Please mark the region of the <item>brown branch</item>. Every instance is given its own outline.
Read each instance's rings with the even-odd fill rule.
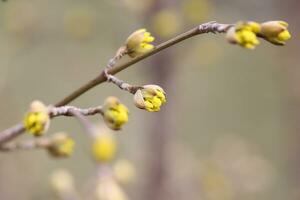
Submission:
[[[180,42],[197,35],[207,33],[224,33],[233,25],[229,24],[220,24],[216,22],[210,22],[203,24],[196,27],[169,40],[159,45],[153,50],[143,55],[133,59],[123,64],[117,65],[108,69],[107,73],[113,75],[144,59],[153,55]],[[78,89],[55,104],[56,107],[64,106],[77,98],[92,88],[106,81],[105,70],[103,70],[98,76],[82,86]],[[10,128],[5,130],[0,133],[0,144],[8,141],[21,134],[25,129],[21,123],[20,123]],[[115,64],[114,61],[110,64]]]

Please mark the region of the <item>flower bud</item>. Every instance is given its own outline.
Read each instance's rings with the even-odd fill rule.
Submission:
[[[144,29],[139,29],[131,34],[127,39],[126,43],[126,47],[128,52],[128,55],[131,57],[135,57],[139,55],[141,55],[148,52],[149,51],[154,49],[154,45],[151,44],[151,42],[153,42],[155,38],[151,36],[151,34]]]
[[[50,118],[48,113],[48,109],[42,102],[38,101],[33,101],[30,106],[29,110],[25,116],[23,121],[25,129],[35,136],[40,136],[44,134],[48,129],[50,124]]]
[[[263,38],[272,43],[276,45],[284,45],[286,41],[290,39],[291,37],[291,36],[287,28],[288,28],[288,23],[287,23],[283,21],[269,21],[261,24],[261,29],[260,33]]]
[[[155,112],[159,111],[161,106],[165,103],[166,103],[166,98],[164,90],[160,87],[156,85],[144,85],[142,89],[138,89],[135,94],[134,97],[134,102],[137,107],[141,109],[144,109],[151,112]]]
[[[92,145],[92,153],[96,161],[101,162],[108,162],[112,160],[115,156],[116,152],[116,143],[115,139],[112,134],[108,133],[102,133],[95,139]]]
[[[134,181],[136,175],[136,171],[134,166],[130,161],[123,159],[122,160],[118,160],[114,165],[113,168],[113,172],[115,177],[118,182],[125,185]]]
[[[259,40],[257,38],[256,34],[259,33],[261,28],[259,24],[255,22],[238,22],[235,26],[231,27],[227,32],[226,37],[229,42],[234,44],[238,44],[245,48],[252,49],[256,48],[254,47],[259,44]]]
[[[127,200],[128,198],[124,191],[122,189],[116,182],[115,180],[110,177],[102,177],[97,185],[96,190],[96,199],[99,200]]]
[[[129,113],[127,108],[125,105],[121,104],[119,100],[115,97],[108,97],[105,102],[103,108],[103,115],[105,123],[109,126],[108,127],[114,130],[119,130],[124,124],[128,122],[128,115]]]
[[[66,134],[64,133],[57,133],[51,139],[50,146],[49,144],[48,150],[51,155],[55,157],[68,157],[72,155],[74,148],[75,143],[73,139]]]
[[[50,180],[51,185],[55,192],[59,195],[63,193],[68,193],[74,190],[74,181],[72,176],[68,171],[63,169],[58,169],[60,170],[53,171],[55,172],[51,175]]]

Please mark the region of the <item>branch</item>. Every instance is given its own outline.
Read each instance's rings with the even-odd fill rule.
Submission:
[[[13,142],[5,144],[1,146],[0,147],[0,151],[6,151],[23,150],[41,149],[43,149],[48,148],[51,142],[52,141],[48,138],[41,138],[32,140],[25,141]]]
[[[104,70],[95,78],[91,80],[69,95],[64,98],[60,101],[55,104],[56,107],[64,106],[77,98],[89,90],[98,85],[106,81],[107,80],[105,74],[106,73],[113,75],[131,66],[132,65],[153,55],[182,41],[200,34],[209,33],[226,33],[229,28],[234,25],[228,24],[220,24],[216,22],[210,22],[203,24],[196,27],[169,40],[159,45],[153,50],[143,55],[129,61],[123,64],[117,65],[113,67],[109,67],[108,71]],[[16,137],[25,131],[25,127],[20,123],[10,128],[5,130],[0,133],[0,144],[4,143]],[[108,63],[113,66],[118,58],[117,58]],[[69,112],[64,116],[72,116]],[[50,117],[56,117],[55,116]]]
[[[77,112],[81,114],[82,115],[86,116],[98,114],[104,115],[103,114],[102,106],[93,107],[84,109],[79,108],[72,106],[62,106],[60,107],[50,107],[49,110],[49,114],[50,118],[54,118],[60,116],[74,116],[74,112]],[[22,122],[10,128],[3,131],[0,135],[0,145],[18,136],[22,133],[25,132],[25,129]]]
[[[159,52],[180,42],[197,35],[205,33],[224,33],[233,25],[229,24],[221,24],[214,22],[210,22],[203,24],[196,27],[167,41],[157,46],[154,50],[120,65],[117,65],[109,70],[108,73],[113,75],[144,59],[153,55]],[[103,71],[101,74],[84,85],[60,101],[55,104],[57,106],[62,106],[67,104],[74,100],[78,97],[92,88],[106,81],[105,75]]]

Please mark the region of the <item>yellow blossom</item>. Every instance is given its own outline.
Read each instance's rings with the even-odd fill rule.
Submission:
[[[112,134],[106,133],[102,133],[104,134],[100,134],[94,141],[92,145],[92,152],[94,157],[96,161],[103,162],[108,162],[112,160],[115,156],[116,150],[116,143],[115,139]]]
[[[134,96],[134,101],[135,105],[139,108],[144,109],[151,112],[155,112],[159,111],[161,106],[165,103],[166,103],[166,96],[164,90],[160,87],[156,85],[146,85],[141,89],[137,90],[137,91]]]
[[[259,23],[254,22],[238,22],[235,26],[230,28],[227,32],[227,34],[226,36],[228,41],[234,44],[238,44],[244,48],[253,49],[259,44],[259,40],[257,39],[257,35],[260,31],[261,28]]]
[[[31,133],[35,136],[40,136],[44,134],[48,129],[50,122],[50,120],[47,107],[41,102],[39,101],[33,101],[30,106],[30,108],[29,110],[25,116],[23,121],[25,129]]]
[[[261,24],[261,29],[260,34],[263,38],[272,43],[278,45],[284,45],[286,41],[290,39],[291,37],[291,35],[287,28],[288,28],[288,23],[283,21],[269,21]]]
[[[119,130],[124,124],[128,122],[128,115],[129,113],[127,107],[121,103],[120,102],[116,97],[108,97],[105,102],[103,108],[103,112],[104,120],[108,126],[109,127],[114,130]]]
[[[139,55],[141,55],[150,51],[154,49],[155,48],[154,45],[151,44],[151,42],[153,42],[155,38],[152,36],[151,36],[150,32],[147,32],[146,29],[139,29],[131,34],[127,39],[126,43],[126,47],[128,52],[128,55],[131,57],[135,57]]]
[[[74,148],[75,143],[73,139],[64,133],[58,133],[54,135],[48,148],[49,153],[54,156],[57,157],[67,157],[72,155]]]

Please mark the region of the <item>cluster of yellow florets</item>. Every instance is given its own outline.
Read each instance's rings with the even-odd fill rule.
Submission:
[[[260,37],[274,44],[279,45],[284,45],[286,41],[290,39],[292,37],[291,36],[287,28],[288,26],[287,22],[281,21],[271,21],[263,23],[260,24],[256,22],[249,21],[247,22],[239,22],[234,26],[230,28],[229,29],[226,36],[229,42],[233,43],[234,44],[238,44],[244,48],[253,49],[260,43],[258,39],[258,37]]]
[[[129,113],[127,107],[123,104],[115,97],[108,97],[105,102],[103,108],[103,112],[104,120],[109,127],[114,130],[119,130],[124,124],[128,122],[128,117]]]
[[[161,106],[165,103],[166,103],[166,95],[163,89],[160,87],[156,85],[145,85],[135,93],[134,98],[135,105],[139,108],[144,109],[151,112],[155,112],[159,111]]]
[[[92,153],[96,161],[101,162],[108,162],[114,159],[116,152],[116,141],[114,137],[111,133],[102,133],[94,139],[92,146]]]
[[[129,56],[134,57],[148,52],[154,49],[154,45],[150,44],[156,39],[152,36],[151,36],[150,32],[147,32],[146,29],[140,29],[136,31],[129,36],[126,42],[126,46],[127,50]]]
[[[48,129],[50,122],[50,120],[47,107],[41,102],[39,101],[33,101],[30,106],[30,108],[26,115],[25,115],[23,123],[26,130],[35,136],[40,136],[44,134]]]

